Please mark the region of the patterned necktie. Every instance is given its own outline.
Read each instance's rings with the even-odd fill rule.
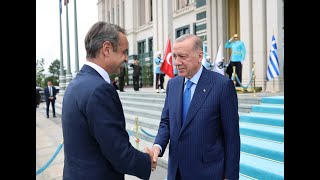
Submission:
[[[183,107],[182,122],[182,126],[184,122],[185,122],[187,114],[191,99],[191,87],[193,84],[193,82],[189,80],[186,83],[186,87],[184,92],[183,101]]]

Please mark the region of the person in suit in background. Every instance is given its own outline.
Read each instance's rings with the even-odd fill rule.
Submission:
[[[90,29],[85,38],[85,42],[86,56],[87,60],[75,78],[69,84],[65,92],[62,107],[62,125],[64,144],[64,157],[63,180],[104,180],[108,179],[117,180],[124,180],[124,174],[129,174],[142,179],[149,179],[151,171],[153,152],[148,148],[145,149],[146,154],[134,148],[129,141],[129,136],[126,130],[126,124],[122,105],[117,92],[111,83],[109,76],[120,72],[121,64],[126,63],[128,59],[128,41],[125,34],[125,30],[117,25],[112,24],[101,21],[94,24]]]
[[[240,144],[238,105],[237,95],[232,81],[226,77],[216,72],[207,70],[203,67],[201,62],[203,57],[202,40],[198,36],[191,34],[185,34],[175,40],[172,52],[172,56],[175,60],[179,75],[169,80],[167,85],[165,102],[157,135],[152,148],[154,152],[154,157],[153,161],[157,163],[158,157],[162,157],[169,142],[168,176],[167,180],[192,180],[196,179],[207,180],[220,180],[224,179],[235,180],[239,178]]]
[[[119,80],[118,79],[119,83],[119,88],[120,92],[125,92],[124,89],[125,81],[126,71],[125,64],[123,63],[120,68],[120,72],[118,76]]]
[[[139,91],[139,77],[141,73],[142,69],[142,68],[139,64],[139,60],[135,60],[132,62],[134,63],[129,66],[133,68],[133,75],[132,73],[133,79],[133,83],[134,89],[135,91]]]
[[[46,114],[48,119],[49,117],[49,108],[51,102],[53,114],[53,117],[56,117],[55,112],[55,108],[56,92],[57,92],[55,87],[52,85],[52,81],[48,80],[47,85],[47,86],[44,90],[45,99],[46,103]]]
[[[39,105],[41,101],[41,99],[40,90],[38,89],[36,89],[36,107],[37,109]]]

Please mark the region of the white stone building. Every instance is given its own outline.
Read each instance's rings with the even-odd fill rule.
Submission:
[[[207,48],[207,54],[214,60],[220,43],[224,45],[226,41],[230,39],[233,34],[237,33],[245,44],[247,53],[243,66],[242,75],[243,85],[248,84],[253,64],[255,62],[256,86],[261,87],[265,91],[283,91],[284,33],[284,19],[283,8],[284,4],[283,0],[98,0],[98,18],[100,20],[120,25],[126,29],[129,43],[129,63],[134,59],[138,58],[144,67],[143,77],[145,85],[150,86],[155,86],[152,79],[153,67],[153,58],[156,52],[160,51],[164,53],[168,36],[173,44],[175,39],[183,34],[190,33],[195,34],[203,38]],[[270,81],[266,82],[267,61],[268,63],[272,34],[274,34],[277,42],[280,72],[280,76]],[[231,50],[223,48],[223,54],[228,63]],[[129,67],[129,84],[131,84],[131,71]],[[170,77],[166,76],[165,84]]]

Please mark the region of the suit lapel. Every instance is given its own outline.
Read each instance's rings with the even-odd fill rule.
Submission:
[[[176,90],[177,94],[176,92],[177,100],[177,112],[176,116],[177,126],[179,128],[178,130],[179,132],[181,128],[182,114],[181,116],[182,112],[182,104],[184,84],[184,78],[182,77],[180,78],[179,79],[179,80],[177,84]]]
[[[209,71],[204,68],[203,69],[202,73],[200,77],[193,96],[191,101],[187,115],[186,120],[181,129],[180,132],[179,136],[181,135],[182,131],[186,128],[193,118],[202,105],[210,91],[213,85],[212,80],[209,76],[208,77]]]

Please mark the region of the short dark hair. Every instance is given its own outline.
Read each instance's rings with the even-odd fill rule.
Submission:
[[[119,44],[119,33],[121,33],[125,34],[125,29],[117,25],[101,21],[99,21],[92,26],[88,32],[85,38],[85,48],[87,53],[86,58],[96,58],[97,55],[102,46],[105,41],[109,41],[112,44],[114,53],[115,52],[117,52]]]

